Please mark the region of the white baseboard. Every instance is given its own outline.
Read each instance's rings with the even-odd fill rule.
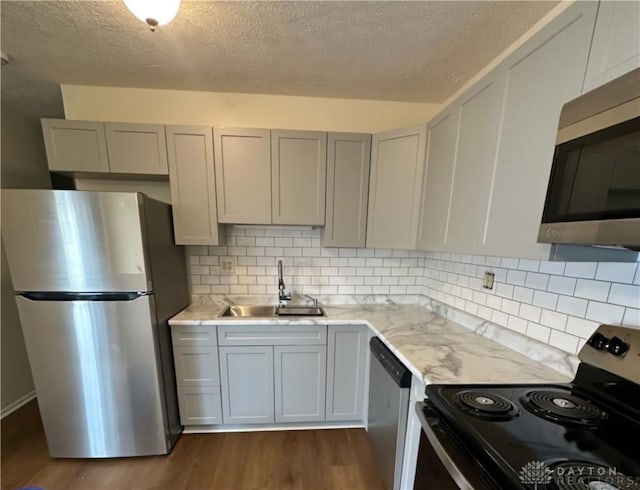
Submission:
[[[360,422],[348,422],[342,423],[340,422],[319,423],[281,424],[234,425],[221,425],[195,426],[185,427],[183,434],[190,434],[209,433],[242,432],[280,431],[295,430],[341,429],[360,428],[364,428],[364,424]]]
[[[36,398],[36,392],[32,391],[2,409],[0,413],[0,420],[14,412],[23,406],[31,401]]]

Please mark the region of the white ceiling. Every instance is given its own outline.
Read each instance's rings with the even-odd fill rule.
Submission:
[[[2,26],[2,48],[12,59],[11,64],[2,68],[2,101],[12,101],[35,115],[61,115],[59,83],[193,90],[430,102],[440,103],[556,5],[556,1],[416,1],[412,2],[368,1],[222,2],[183,1],[176,20],[152,33],[128,11],[121,1],[1,1]]]

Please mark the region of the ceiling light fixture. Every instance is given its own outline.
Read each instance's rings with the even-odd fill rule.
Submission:
[[[173,20],[177,14],[180,6],[180,0],[124,0],[125,4],[132,13],[139,19],[144,22],[149,26],[151,31],[155,31],[156,27],[167,24]]]

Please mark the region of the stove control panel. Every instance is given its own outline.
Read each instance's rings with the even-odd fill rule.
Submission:
[[[635,329],[611,325],[601,325],[592,335],[580,352],[578,357],[581,361],[605,370],[636,383],[640,385],[640,329]]]

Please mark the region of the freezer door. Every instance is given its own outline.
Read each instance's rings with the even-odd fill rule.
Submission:
[[[169,448],[164,399],[153,315],[153,296],[142,296],[132,301],[35,301],[19,296],[16,298],[50,455],[63,458],[97,458],[142,455],[166,454]]]
[[[76,292],[149,291],[152,286],[146,258],[144,228],[141,217],[141,195],[134,193],[33,190],[6,190],[2,189],[2,233],[13,283],[15,291],[72,291]]]

